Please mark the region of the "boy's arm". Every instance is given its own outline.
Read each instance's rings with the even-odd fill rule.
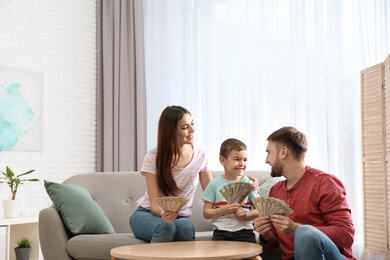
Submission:
[[[260,216],[260,215],[257,209],[252,209],[251,211],[247,212],[242,208],[240,207],[235,213],[236,217],[243,220],[253,220],[258,217]]]
[[[214,219],[227,214],[231,213],[231,214],[235,212],[239,206],[239,204],[229,204],[222,206],[218,208],[213,208],[213,203],[206,201],[204,201],[203,214],[204,218],[207,219]]]
[[[251,211],[247,212],[247,218],[253,220],[258,217],[260,216],[259,211],[256,209],[252,209]]]

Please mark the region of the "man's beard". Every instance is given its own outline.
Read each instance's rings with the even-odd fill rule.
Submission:
[[[271,174],[270,172],[271,177],[280,177],[284,175],[282,175],[283,173],[283,165],[281,165],[279,157],[277,160],[271,168]]]

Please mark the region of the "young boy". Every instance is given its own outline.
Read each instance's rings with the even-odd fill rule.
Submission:
[[[239,140],[231,138],[226,140],[221,144],[220,151],[220,155],[219,159],[224,168],[224,175],[216,178],[209,183],[203,194],[202,199],[204,203],[203,215],[207,219],[211,219],[214,229],[213,240],[219,240],[240,241],[256,243],[256,238],[253,229],[253,219],[259,216],[258,211],[252,207],[251,199],[258,196],[257,192],[253,191],[241,204],[235,203],[230,205],[219,191],[226,185],[238,181],[251,183],[249,178],[243,175],[246,169],[247,159],[247,148],[245,144]]]

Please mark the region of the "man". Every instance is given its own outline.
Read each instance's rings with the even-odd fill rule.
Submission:
[[[283,200],[295,211],[289,216],[274,215],[257,217],[254,222],[254,227],[260,235],[260,243],[266,251],[276,250],[280,246],[283,260],[355,259],[352,255],[352,247],[355,232],[349,207],[347,202],[345,189],[341,181],[335,176],[310,167],[305,164],[305,156],[307,149],[307,141],[305,135],[293,127],[284,127],[272,133],[267,139],[268,143],[266,150],[267,154],[266,161],[271,167],[271,177],[284,176],[285,180],[279,182],[271,188],[269,196]]]

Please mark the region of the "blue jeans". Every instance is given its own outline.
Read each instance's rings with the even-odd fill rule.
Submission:
[[[179,241],[193,241],[195,237],[195,228],[192,222],[187,217],[179,216],[171,223],[166,222],[159,217],[152,214],[150,210],[142,207],[138,207],[131,217],[130,220],[130,225],[135,237],[142,240],[152,243],[166,242]]]
[[[324,260],[322,259],[331,260],[345,260],[344,256],[340,252],[337,247],[331,239],[321,231],[314,227],[309,225],[302,225],[295,231],[294,238],[294,260]]]

